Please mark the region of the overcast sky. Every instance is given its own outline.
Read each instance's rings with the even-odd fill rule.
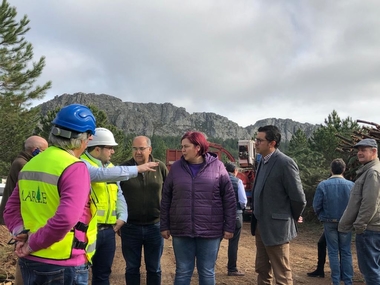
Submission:
[[[41,83],[51,80],[52,86],[42,102],[52,99],[56,95],[79,92],[112,95],[125,101],[143,103],[162,103],[169,102],[179,107],[184,107],[189,112],[213,112],[226,117],[244,127],[264,118],[289,118],[298,122],[321,123],[335,109],[341,118],[349,117],[380,123],[380,0],[353,1],[349,0],[294,0],[262,1],[248,0],[193,0],[189,1],[169,0],[107,0],[8,0],[16,8],[20,17],[26,14],[30,20],[31,31],[26,34],[26,39],[34,45],[35,60],[42,56],[46,56],[46,66],[40,79]]]

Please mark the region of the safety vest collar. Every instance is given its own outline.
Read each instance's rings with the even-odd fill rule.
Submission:
[[[87,159],[91,161],[93,163],[99,167],[103,167],[103,166],[102,162],[98,159],[94,157],[86,150],[84,154],[83,155],[87,156]]]

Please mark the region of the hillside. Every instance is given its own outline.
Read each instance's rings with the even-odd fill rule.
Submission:
[[[157,135],[164,136],[179,136],[188,130],[196,130],[204,132],[209,138],[232,139],[248,139],[252,138],[259,127],[264,125],[273,124],[280,128],[284,141],[289,141],[292,135],[299,129],[305,131],[306,135],[310,136],[317,127],[317,125],[296,122],[290,119],[279,119],[271,118],[258,121],[244,128],[225,117],[214,113],[198,112],[190,114],[182,107],[177,107],[170,103],[159,104],[153,103],[142,103],[124,102],[120,99],[109,95],[101,94],[94,94],[77,93],[73,94],[64,94],[39,105],[43,114],[45,114],[50,110],[54,110],[57,106],[61,107],[69,104],[76,103],[87,105],[92,105],[107,113],[109,121],[121,129],[127,134],[131,133],[149,136]]]

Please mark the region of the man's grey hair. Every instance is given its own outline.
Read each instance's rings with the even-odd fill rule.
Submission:
[[[147,146],[151,147],[151,142],[150,138],[146,137]]]
[[[137,136],[133,138],[133,142],[136,138],[139,138],[144,137],[146,141],[147,146],[150,147],[151,147],[151,141],[149,137],[145,136]]]
[[[53,135],[51,131],[49,135],[49,140],[51,144],[52,145],[61,148],[65,150],[71,150],[78,149],[82,146],[82,141],[88,139],[88,134],[86,133],[80,133],[77,138],[73,138],[69,139],[58,136]]]

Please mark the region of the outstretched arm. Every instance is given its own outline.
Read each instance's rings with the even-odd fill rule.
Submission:
[[[116,166],[107,168],[99,167],[99,168],[91,166],[87,161],[83,160],[86,164],[90,174],[91,182],[106,182],[123,181],[137,176],[138,173],[149,171],[155,171],[154,167],[155,167],[159,164],[155,162],[150,162],[142,165],[136,166]]]

